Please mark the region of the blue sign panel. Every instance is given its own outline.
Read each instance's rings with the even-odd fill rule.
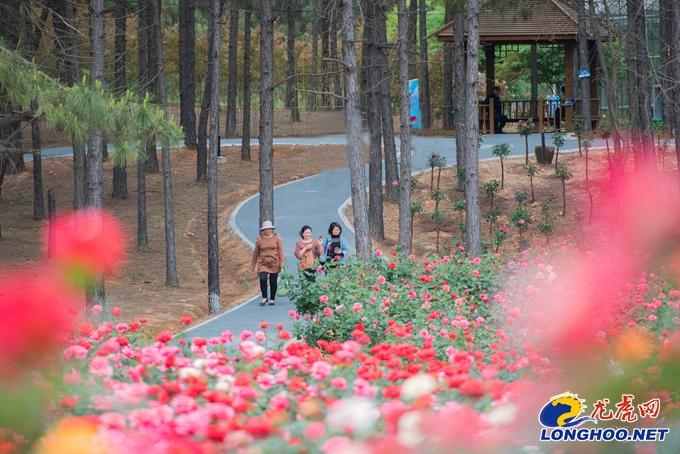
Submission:
[[[417,129],[422,129],[422,120],[420,108],[419,103],[419,79],[414,79],[409,81],[409,85],[410,107],[410,127]]]

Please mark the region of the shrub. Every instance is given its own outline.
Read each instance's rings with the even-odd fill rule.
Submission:
[[[398,326],[412,333],[414,337],[401,340],[410,343],[418,340],[418,334],[423,330],[433,334],[445,327],[442,320],[453,320],[457,317],[463,317],[470,323],[480,317],[490,322],[478,325],[480,339],[485,336],[493,336],[491,329],[494,307],[487,304],[497,282],[499,264],[494,257],[469,260],[460,252],[440,259],[424,260],[402,256],[391,257],[389,261],[375,258],[368,263],[352,263],[329,272],[326,277],[309,286],[306,293],[292,293],[291,298],[297,302],[302,298],[308,299],[297,307],[313,308],[296,327],[296,334],[315,346],[319,340],[338,341],[349,339],[358,324],[362,324],[372,343],[379,343],[391,338],[391,326]],[[438,354],[443,354],[451,339],[436,338],[434,344]]]

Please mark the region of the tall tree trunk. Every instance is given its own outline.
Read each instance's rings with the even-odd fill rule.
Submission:
[[[272,0],[261,0],[261,16],[260,69],[261,75],[260,98],[259,160],[259,220],[260,224],[266,220],[274,221],[273,163],[273,122],[274,118],[273,101],[273,33]]]
[[[74,21],[75,17],[74,6],[73,2],[66,0],[57,0],[53,2],[54,13],[52,21],[55,34],[55,39],[54,43],[57,50],[57,69],[59,80],[63,83],[69,86],[73,84],[77,72],[79,48],[75,45],[78,41],[75,36],[75,26]]]
[[[219,132],[218,128],[219,106],[220,60],[221,41],[220,36],[220,0],[211,0],[208,13],[209,25],[209,31],[208,35],[211,43],[211,59],[214,63],[208,76],[211,82],[210,87],[210,146],[207,177],[208,181],[208,267],[208,298],[209,313],[214,314],[220,310],[219,247],[217,217],[217,160],[219,148]]]
[[[359,110],[360,103],[357,79],[357,71],[355,47],[355,37],[354,20],[352,6],[353,0],[342,0],[341,29],[342,29],[345,88],[347,99],[346,114],[347,132],[348,138],[347,155],[351,181],[351,194],[355,233],[355,238],[357,255],[362,259],[368,259],[371,254],[371,244],[368,220],[365,184],[364,165],[362,157],[361,128],[361,116]]]
[[[409,78],[408,31],[408,17],[406,7],[406,0],[398,0],[398,47],[400,100],[399,98],[400,114],[400,178],[399,185],[400,189],[399,200],[399,243],[404,252],[411,252],[412,228],[411,193],[411,176],[410,109],[410,99],[408,87]]]
[[[478,136],[479,132],[478,115],[479,117],[477,96],[478,90],[479,38],[479,5],[478,0],[468,0],[468,28],[466,73],[465,118],[465,131],[464,129],[466,154],[465,165],[465,191],[466,213],[466,248],[469,255],[473,257],[480,256],[482,252],[481,243],[481,233],[479,199],[479,179],[478,166],[479,149]]]
[[[586,0],[577,0],[578,36],[578,50],[579,70],[590,70],[589,60],[588,37],[586,26],[586,15],[585,4]],[[579,93],[581,100],[580,112],[584,119],[584,124],[583,131],[590,131],[592,128],[592,121],[590,99],[591,99],[590,86],[591,77],[585,77],[583,78],[579,76]]]
[[[672,105],[673,101],[670,96],[671,87],[673,83],[671,74],[672,56],[672,32],[673,26],[672,22],[674,3],[672,0],[659,0],[660,39],[660,56],[659,79],[661,88],[663,108],[663,120],[666,127],[669,127],[673,117],[673,109]]]
[[[385,2],[380,2],[376,9],[376,24],[378,36],[378,66],[380,85],[380,96],[383,142],[385,166],[386,194],[386,200],[394,203],[398,202],[399,196],[398,184],[399,178],[395,139],[394,136],[394,128],[390,98],[390,93],[389,58],[387,48]]]
[[[179,0],[179,80],[180,102],[180,124],[184,131],[185,146],[189,148],[196,148],[196,133],[195,56],[195,0]]]
[[[298,102],[297,85],[295,62],[295,0],[288,0],[286,4],[287,30],[287,66],[288,78],[286,86],[286,106],[290,109],[292,122],[301,122]]]
[[[41,141],[39,122],[40,121],[35,118],[31,121],[32,143],[33,167],[33,220],[41,220],[45,218],[44,207],[44,200],[42,174]],[[33,100],[31,103],[31,110],[35,111],[38,107],[37,101]]]
[[[166,286],[179,286],[177,271],[175,244],[175,234],[173,200],[171,163],[170,156],[170,145],[167,140],[163,140],[162,147],[162,177],[163,181],[165,232],[166,282]],[[158,50],[157,55],[158,60],[157,65],[159,69],[157,78],[158,94],[158,100],[161,106],[164,111],[166,120],[169,119],[168,105],[165,84],[165,74],[163,60],[163,44],[161,24],[161,11],[160,4],[161,0],[151,0],[153,8],[153,16],[156,46]]]
[[[537,43],[532,43],[530,50],[530,55],[531,63],[530,61],[531,83],[531,105],[530,109],[532,118],[538,118],[538,66]],[[528,155],[528,145],[526,148],[527,157]],[[527,158],[527,165],[528,163],[528,156]]]
[[[453,42],[454,87],[455,97],[454,101],[455,121],[456,158],[457,170],[457,187],[458,191],[464,191],[465,171],[465,165],[467,156],[465,134],[465,70],[466,66],[464,24],[465,26],[465,7],[462,5],[458,5],[453,14],[453,25],[454,29]]]
[[[236,133],[237,84],[237,51],[238,33],[239,13],[238,0],[231,0],[229,31],[228,64],[227,97],[226,125],[225,130],[227,137],[234,137]]]
[[[640,132],[640,141],[643,155],[646,165],[654,165],[654,145],[652,129],[652,108],[651,95],[652,91],[651,68],[650,54],[647,47],[646,30],[646,23],[645,4],[643,0],[640,0],[638,7],[635,11],[635,19],[636,23],[635,28],[637,32],[635,36],[636,50],[636,90],[638,97],[638,120]]]
[[[208,119],[211,106],[211,89],[212,83],[209,76],[205,79],[200,111],[197,135],[197,160],[196,165],[197,171],[196,176],[196,180],[200,182],[207,180],[208,141]],[[206,74],[212,74],[213,68],[215,62],[211,59],[214,55],[214,49],[211,47],[213,42],[212,39],[209,39],[208,48],[208,55],[207,70]]]
[[[626,2],[627,10],[628,29],[627,32],[627,66],[629,106],[629,111],[631,135],[636,169],[640,168],[644,159],[644,155],[642,143],[642,120],[640,117],[640,99],[639,92],[644,88],[638,85],[640,81],[639,75],[641,70],[640,65],[638,47],[645,44],[645,36],[644,13],[644,0],[629,0]]]
[[[332,75],[328,73],[331,71],[332,66],[329,61],[330,55],[330,20],[325,15],[320,18],[322,24],[321,29],[321,70],[323,75],[321,80],[322,104],[323,109],[330,109],[330,98],[329,94],[330,90],[330,83]]]
[[[31,122],[32,151],[33,163],[33,220],[44,220],[44,200],[42,174],[41,143],[39,120],[34,117]],[[21,11],[21,19],[23,22],[23,52],[26,58],[30,60],[35,58],[36,53],[39,47],[46,21],[49,14],[49,10],[45,5],[42,9],[41,15],[37,22],[31,18],[31,12],[29,3],[23,3]],[[34,112],[38,110],[38,105],[37,100],[31,100],[30,109]]]
[[[604,89],[607,95],[607,111],[611,125],[611,132],[614,145],[615,159],[617,166],[621,164],[623,153],[621,147],[621,136],[618,125],[618,100],[616,91],[617,83],[617,68],[608,64],[602,43],[602,31],[599,27],[597,22],[594,22],[594,35],[599,68],[602,75],[601,80],[603,81]],[[591,17],[595,17],[595,7],[594,0],[589,0],[589,8]]]
[[[243,126],[241,152],[241,159],[247,161],[251,161],[250,144],[250,136],[251,132],[250,117],[250,99],[251,95],[250,78],[250,62],[251,42],[252,0],[245,0],[244,25],[243,62]]]
[[[74,209],[78,209],[83,208],[86,204],[86,176],[87,172],[86,163],[86,148],[83,144],[78,142],[74,139],[72,143],[73,148],[74,184],[73,205]]]
[[[137,201],[138,206],[137,215],[137,249],[142,251],[147,250],[149,246],[148,241],[146,198],[145,161],[142,154],[138,159],[137,171],[138,169],[137,180],[137,190],[138,194]]]
[[[102,177],[103,151],[104,145],[102,131],[96,128],[90,131],[86,157],[87,163],[87,180],[86,205],[97,209],[101,208],[103,190]],[[103,82],[104,64],[104,35],[103,0],[90,0],[91,28],[90,37],[92,53],[90,68],[90,82],[93,89]],[[105,302],[105,295],[103,278],[97,276],[93,283],[93,287],[87,296],[88,305],[99,305],[103,307]]]
[[[361,51],[360,80],[359,79],[360,93],[360,110],[362,113],[362,119],[366,122],[367,118],[365,118],[368,108],[368,102],[369,95],[368,91],[369,87],[369,74],[371,70],[369,60],[370,60],[369,52],[370,33],[371,29],[368,10],[372,7],[373,2],[369,1],[365,1],[360,3],[363,16],[363,25]]]
[[[154,102],[158,103],[158,75],[159,71],[158,60],[159,49],[154,37],[159,33],[155,30],[158,26],[153,17],[153,11],[152,2],[155,0],[146,0],[142,13],[144,17],[146,30],[147,65],[148,69],[146,75],[146,90],[152,93]],[[154,174],[159,173],[160,169],[155,138],[151,138],[146,145],[146,172]]]
[[[417,36],[418,14],[418,0],[410,0],[408,16],[409,23],[408,28],[408,35],[409,67],[409,74],[414,77],[418,74],[417,59],[418,59],[417,42],[418,34]]]
[[[62,82],[71,85],[79,81],[81,66],[80,62],[81,42],[77,29],[76,18],[76,10],[74,2],[67,0],[60,0],[58,14],[53,18],[60,58],[59,74]],[[85,145],[72,139],[73,154],[74,184],[73,205],[76,210],[86,205],[86,170]]]
[[[443,45],[443,69],[442,102],[442,122],[444,131],[453,129],[453,120],[452,116],[453,112],[453,71],[454,67],[453,58],[453,43],[444,42]],[[445,17],[444,22],[447,24],[453,21],[454,9],[453,1],[445,1]]]
[[[334,8],[332,11],[331,24],[330,47],[331,45],[330,53],[330,57],[332,60],[333,81],[334,87],[333,93],[335,94],[334,101],[335,109],[340,110],[344,108],[342,83],[341,82],[340,66],[338,64],[338,46],[337,41],[339,17]]]
[[[146,144],[140,144],[140,151],[138,159],[137,174],[137,250],[148,250],[148,244],[147,215],[146,204]],[[138,78],[139,94],[142,98],[145,96],[148,78],[148,51],[147,29],[146,17],[144,12],[145,4],[145,0],[138,0],[138,63],[139,71]]]
[[[316,111],[317,106],[317,102],[318,78],[317,74],[319,70],[318,59],[319,25],[319,18],[314,16],[312,20],[311,41],[311,71],[312,75],[310,78],[310,91],[308,94],[307,109],[312,112]],[[311,13],[315,15],[315,12]]]
[[[376,24],[376,2],[370,1],[365,4],[364,14],[368,40],[366,49],[368,54],[364,57],[367,63],[368,86],[367,121],[370,141],[369,150],[369,202],[368,215],[370,234],[379,241],[383,241],[385,236],[384,231],[383,207],[382,172],[383,165],[382,158],[382,148],[380,92],[380,73],[377,69],[378,61],[378,36]]]
[[[0,3],[0,38],[7,49],[19,52],[26,47],[24,43],[25,39],[23,35],[24,21],[22,3],[18,0],[9,0]],[[19,121],[5,122],[0,131],[0,142],[6,144],[6,149],[3,153],[5,165],[3,169],[3,174],[17,174],[26,170],[23,154],[21,125]],[[10,102],[3,89],[0,93],[0,103],[4,104],[0,113],[4,115],[11,115],[20,108]]]
[[[675,83],[671,92],[671,96],[674,115],[673,116],[673,121],[675,144],[675,149],[678,172],[677,173],[680,182],[680,87],[677,83],[680,78],[680,8],[676,2],[673,6],[671,16],[671,29],[670,34],[672,38],[671,51],[671,60],[673,63],[671,66],[671,75],[672,79]]]
[[[115,0],[114,13],[115,32],[114,33],[114,79],[113,86],[114,96],[118,99],[123,95],[126,89],[126,30],[127,4],[127,0]]]
[[[100,209],[102,205],[102,170],[103,138],[101,129],[94,128],[89,134],[86,158],[87,162],[87,180],[86,205]],[[93,89],[103,82],[104,64],[104,35],[103,0],[90,0],[91,28],[91,34],[90,38],[91,44],[90,83]]]
[[[126,87],[126,64],[125,60],[126,50],[126,32],[127,0],[116,0],[114,9],[115,23],[115,50],[114,67],[115,71],[114,82],[114,95],[118,100],[125,93]],[[113,182],[112,197],[115,199],[124,199],[128,197],[127,181],[126,160],[123,158],[114,159],[113,174]]]
[[[420,0],[419,28],[420,48],[420,79],[419,84],[420,106],[423,129],[430,129],[431,125],[431,116],[429,80],[428,55],[428,43],[426,39],[427,33],[427,20],[426,16],[427,6],[425,0]]]

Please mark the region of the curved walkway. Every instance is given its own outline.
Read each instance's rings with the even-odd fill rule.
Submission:
[[[326,171],[316,175],[277,186],[274,191],[275,218],[274,223],[286,249],[286,260],[290,268],[297,264],[292,252],[298,237],[298,229],[305,224],[312,226],[315,236],[325,235],[328,224],[335,219],[344,225],[344,235],[354,250],[354,236],[352,227],[347,224],[339,213],[341,207],[350,196],[350,179],[348,168],[341,168]],[[257,330],[261,321],[266,320],[271,324],[280,323],[290,329],[293,323],[287,313],[296,307],[285,297],[278,298],[275,306],[260,307],[258,295],[240,305],[192,327],[184,332],[192,336],[210,337],[218,335],[226,329],[237,334],[244,330]],[[412,143],[413,152],[412,161],[414,172],[426,170],[428,158],[433,152],[444,156],[448,165],[455,164],[455,139],[451,137],[435,137],[413,136]],[[258,234],[259,197],[255,195],[242,202],[234,211],[227,229],[233,229],[251,248]],[[511,157],[524,155],[524,139],[515,134],[485,135],[480,148],[480,160],[493,158],[491,151],[492,146],[506,141],[511,147]],[[346,134],[337,134],[314,137],[286,137],[274,139],[274,145],[308,145],[347,144]],[[48,158],[72,155],[72,147],[43,148],[43,157]],[[530,154],[541,141],[539,133],[529,137]],[[221,147],[240,146],[240,139],[222,139]],[[577,141],[572,137],[567,140],[563,148],[567,150],[577,148]],[[605,145],[600,141],[595,141],[592,146],[599,147]],[[550,135],[546,134],[546,145],[552,144]],[[32,156],[29,152],[24,158],[31,160]],[[257,139],[253,137],[251,144],[257,144]]]
[[[354,249],[354,234],[339,214],[340,207],[350,196],[350,180],[348,168],[340,168],[326,171],[316,175],[275,187],[274,194],[275,225],[286,249],[286,259],[289,269],[297,264],[293,254],[294,243],[298,240],[298,230],[303,224],[311,225],[315,236],[325,235],[328,224],[335,219],[344,225],[343,234]],[[286,298],[277,298],[276,306],[260,307],[258,296],[239,306],[188,329],[186,333],[192,336],[210,337],[218,335],[226,329],[238,333],[244,330],[257,330],[261,321],[280,323],[290,329],[293,323],[288,315],[289,311],[295,309],[294,304]],[[433,153],[438,153],[446,157],[447,164],[455,164],[455,139],[451,137],[429,137],[413,136],[413,172],[428,169],[428,157]],[[255,195],[245,200],[233,213],[228,228],[239,234],[244,241],[252,246],[258,234],[259,196]],[[484,135],[480,151],[480,159],[492,158],[491,148],[496,144],[506,142],[511,145],[511,156],[524,155],[524,138],[514,134]],[[275,139],[275,144],[302,144],[307,145],[346,144],[346,135],[328,135],[330,136]],[[540,142],[540,135],[534,134],[529,139],[530,153]],[[240,146],[240,140],[222,140],[221,146]],[[564,149],[572,149],[578,146],[574,139],[566,140]],[[550,145],[550,136],[546,134],[546,142]],[[596,142],[593,146],[601,146]]]

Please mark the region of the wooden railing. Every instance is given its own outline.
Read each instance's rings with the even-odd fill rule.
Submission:
[[[502,113],[508,118],[507,123],[515,123],[525,120],[533,122],[537,132],[556,130],[559,122],[559,129],[566,130],[574,117],[580,109],[580,99],[574,104],[568,102],[543,100],[534,101],[528,100],[507,100],[501,102]],[[452,129],[455,125],[453,107],[439,106],[433,108],[432,127],[438,129]],[[481,134],[489,134],[493,132],[494,112],[488,103],[479,102],[479,126]],[[599,118],[599,99],[593,98],[591,102],[591,110],[593,121],[593,128],[596,128]],[[451,121],[444,121],[444,115],[451,115]]]
[[[501,102],[501,113],[507,117],[507,123],[515,123],[521,121],[530,121],[534,123],[537,131],[556,130],[559,122],[559,129],[563,130],[570,126],[571,120],[579,111],[580,101],[573,103],[562,101],[539,100],[535,101],[527,100],[509,100]],[[480,133],[487,134],[492,133],[495,118],[492,104],[479,102]],[[595,98],[590,100],[593,122],[593,128],[595,128],[599,119],[598,111],[599,107],[599,99]]]

